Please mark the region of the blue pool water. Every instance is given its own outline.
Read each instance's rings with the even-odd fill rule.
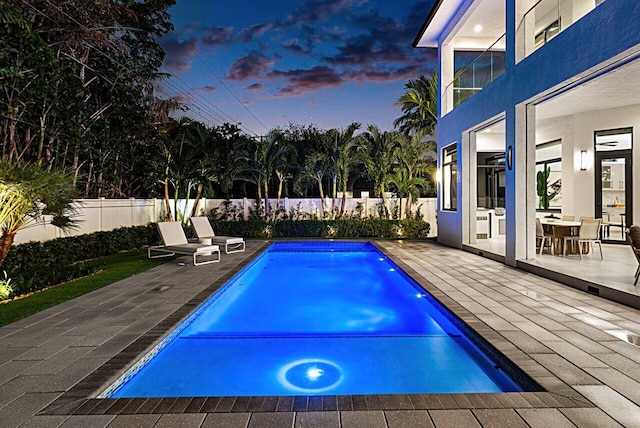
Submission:
[[[322,242],[312,243],[288,242],[273,244],[202,305],[147,356],[101,396],[112,397],[255,396],[374,394],[449,393],[518,391],[523,390],[464,336],[437,302],[371,244]]]

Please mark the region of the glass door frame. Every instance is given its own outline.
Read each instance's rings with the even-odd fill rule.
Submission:
[[[626,150],[599,151],[595,152],[594,166],[595,180],[595,197],[594,218],[602,218],[603,211],[602,190],[602,161],[606,159],[619,158],[625,158],[625,164],[624,168],[625,174],[625,199],[624,203],[625,207],[625,217],[622,234],[623,240],[614,240],[606,239],[602,233],[602,241],[608,243],[619,243],[626,244],[626,235],[625,231],[632,224],[633,216],[633,197],[632,152],[631,148]]]

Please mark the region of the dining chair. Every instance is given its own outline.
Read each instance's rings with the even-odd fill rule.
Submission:
[[[543,254],[542,253],[548,238],[549,244],[548,246],[550,255],[552,253],[553,239],[553,235],[545,232],[541,222],[539,218],[536,218],[536,242],[540,241],[540,250],[539,254]]]
[[[590,246],[592,253],[594,250],[593,244],[597,243],[599,247],[601,259],[603,260],[603,256],[600,238],[601,219],[582,218],[580,227],[577,235],[569,235],[564,237],[563,254],[566,255],[568,246],[571,241],[577,244],[578,251],[581,260],[583,259],[582,248],[581,244],[586,243]]]
[[[563,221],[574,221],[575,217],[576,216],[570,215],[563,215],[562,218]]]
[[[635,277],[634,286],[638,284],[638,280],[640,277],[640,225],[632,225],[627,231],[627,241],[631,246],[638,263],[638,266],[636,270]]]

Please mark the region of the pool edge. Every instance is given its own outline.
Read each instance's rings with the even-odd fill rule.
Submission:
[[[43,415],[97,415],[188,413],[204,413],[337,411],[380,410],[419,410],[472,408],[518,408],[522,407],[551,408],[594,407],[590,401],[557,377],[547,373],[544,379],[562,387],[552,388],[539,392],[480,393],[454,394],[423,394],[320,396],[219,397],[149,398],[95,398],[104,388],[132,365],[161,340],[202,302],[248,264],[271,244],[272,240],[265,242],[243,261],[226,272],[197,295],[104,364],[59,397],[38,414]],[[522,366],[535,361],[502,336],[464,308],[379,244],[386,241],[362,239],[349,241],[370,242],[417,283],[428,291],[450,311],[537,383],[536,374],[527,372]]]

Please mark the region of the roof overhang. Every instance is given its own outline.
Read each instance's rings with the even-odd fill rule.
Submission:
[[[442,33],[457,12],[464,1],[462,0],[436,0],[420,31],[414,40],[412,47],[418,47],[433,48],[438,47],[438,42]]]

